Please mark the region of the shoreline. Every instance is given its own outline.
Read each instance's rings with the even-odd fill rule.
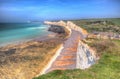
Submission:
[[[30,36],[32,35],[28,35],[28,37],[20,37],[20,39],[18,38],[11,38],[10,40],[8,39],[4,39],[6,40],[5,43],[2,39],[0,42],[0,47],[4,47],[10,45],[16,45],[20,44],[31,41],[38,39],[44,38],[44,37],[47,38],[49,34],[54,34],[49,31],[48,32],[48,28],[51,26],[44,24],[44,26],[35,27],[37,26],[33,27],[30,27],[26,28],[27,30],[30,29],[37,29],[39,30],[36,31],[41,31],[39,32],[44,31],[43,33],[38,33],[38,35],[36,35],[33,37]],[[43,30],[41,27],[46,28],[44,29]],[[32,31],[28,32],[28,33],[32,33],[30,32]],[[41,28],[42,29],[40,29],[38,28]],[[17,30],[19,30],[18,28]],[[40,25],[40,24],[39,23],[39,25]],[[23,30],[24,30],[24,29],[23,28]],[[14,30],[13,29],[13,31],[14,31]],[[10,32],[11,32],[11,31],[10,30]],[[14,35],[13,34],[13,36],[14,36]],[[19,35],[18,34],[18,36],[19,36]],[[43,39],[43,40],[44,40],[45,39]]]
[[[21,40],[13,42],[2,44],[0,44],[0,48],[10,46],[15,46],[23,44],[28,42],[39,41],[43,41],[48,40],[54,37],[55,37],[56,34],[52,32],[51,32],[47,35],[39,36],[35,38],[31,39]],[[51,35],[51,36],[50,37],[50,35]],[[53,37],[52,36],[53,34]]]
[[[8,70],[11,71],[16,71],[16,68],[14,68],[15,67],[19,67],[18,69],[22,72],[16,73],[12,72],[11,74],[5,73],[3,71],[3,75],[1,75],[0,76],[1,77],[5,77],[4,75],[9,76],[7,75],[11,75],[11,78],[14,78],[15,76],[20,74],[23,73],[27,72],[28,73],[32,73],[30,74],[32,75],[28,76],[29,74],[24,75],[24,77],[29,77],[24,79],[30,79],[34,77],[38,74],[39,77],[40,74],[44,74],[45,72],[51,65],[59,54],[63,48],[63,47],[62,43],[63,45],[64,40],[68,39],[66,38],[69,34],[66,37],[66,34],[62,33],[61,34],[52,32],[51,31],[48,35],[31,39],[31,40],[15,42],[14,43],[5,45],[0,47],[0,63],[3,67],[4,65],[8,66],[8,63],[12,65],[13,65],[13,68],[9,69],[11,68],[7,67],[6,67],[2,69],[6,71],[7,68],[9,68]],[[16,74],[12,76],[12,73]],[[25,70],[28,69],[27,71]],[[20,64],[21,63],[23,64]],[[1,71],[0,73],[1,74]]]
[[[10,77],[12,78],[16,78],[16,75],[22,74],[23,73],[24,76],[22,77],[29,77],[24,79],[31,79],[37,75],[48,63],[47,61],[50,61],[46,59],[50,58],[48,59],[52,60],[51,59],[56,52],[59,48],[59,45],[62,49],[62,46],[60,46],[63,42],[62,38],[59,38],[59,34],[58,36],[57,34],[52,32],[52,33],[47,35],[47,36],[42,37],[38,37],[28,41],[19,42],[17,43],[11,44],[4,46],[0,47],[0,65],[4,67],[3,69],[2,67],[2,69],[6,71],[6,69],[9,71],[13,71],[13,72],[9,74],[4,72],[0,72],[0,74],[3,73],[3,75],[0,75],[0,77],[3,77],[11,75]],[[16,73],[18,72],[16,72],[16,67],[20,67],[18,68],[17,69],[22,72]],[[13,66],[14,67],[10,69],[9,64]],[[26,74],[24,75],[24,73],[29,73],[32,75]],[[16,74],[12,76],[13,73]],[[8,67],[6,67],[7,65]],[[9,68],[9,69],[7,69],[7,68]],[[0,68],[1,69],[1,66]]]

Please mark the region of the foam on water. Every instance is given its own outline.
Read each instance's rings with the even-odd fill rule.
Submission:
[[[31,30],[38,30],[38,29],[42,30],[46,30],[48,26],[40,26],[38,27],[31,27],[26,29]]]
[[[3,24],[3,26],[0,26],[0,28],[2,28],[5,30],[0,30],[0,46],[6,44],[14,43],[17,42],[21,41],[30,40],[35,38],[44,36],[50,33],[47,31],[48,27],[47,25],[40,24],[36,23],[38,24],[33,23],[35,24],[12,24],[10,27],[9,24],[7,26],[5,25],[6,28],[5,29]],[[13,27],[15,28],[12,28]]]

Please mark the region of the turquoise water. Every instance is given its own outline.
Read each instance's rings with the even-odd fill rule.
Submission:
[[[3,45],[17,42],[29,40],[34,39],[38,37],[40,37],[48,35],[49,33],[47,30],[49,26],[47,25],[46,25],[39,23],[0,23],[0,45]]]

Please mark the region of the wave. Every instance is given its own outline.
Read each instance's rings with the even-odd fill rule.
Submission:
[[[39,30],[37,29],[44,30],[45,30],[49,27],[31,27],[26,29],[33,30]]]
[[[22,24],[18,25],[20,24],[15,25],[17,24],[11,24],[14,26],[9,26],[9,23],[6,27],[6,30],[5,28],[1,31],[0,32],[0,45],[9,43],[17,41],[27,40],[39,37],[43,36],[48,34],[50,32],[47,31],[48,27],[47,25],[42,25],[38,24],[40,25],[36,24],[37,25],[33,24],[28,25]],[[20,28],[17,28],[18,27]]]
[[[37,29],[45,29],[47,27],[32,27],[30,28],[26,28],[28,29],[32,29],[30,30],[34,29],[32,30]]]

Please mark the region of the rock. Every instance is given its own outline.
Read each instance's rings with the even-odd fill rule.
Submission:
[[[65,31],[63,27],[55,25],[51,25],[51,27],[47,30],[50,31],[61,34],[61,33],[65,33]]]
[[[64,27],[68,29],[70,31],[69,29],[73,30],[78,31],[81,33],[82,33],[82,36],[83,34],[85,38],[88,34],[88,32],[84,29],[79,26],[78,26],[72,22],[71,21],[67,21],[67,22],[62,21],[54,22],[46,21],[43,23],[50,25],[54,25],[55,27],[55,25]]]

